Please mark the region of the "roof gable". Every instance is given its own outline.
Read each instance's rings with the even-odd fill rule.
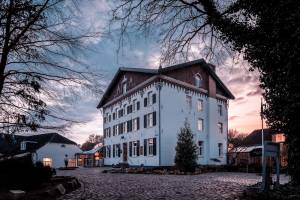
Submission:
[[[117,95],[116,92],[118,86],[123,75],[127,73],[133,75],[138,80],[133,84],[134,86],[156,75],[163,74],[168,76],[176,73],[173,73],[180,70],[182,71],[195,66],[205,74],[212,77],[216,82],[217,90],[221,95],[225,96],[230,99],[234,99],[234,96],[221,80],[216,74],[213,68],[215,68],[214,66],[205,62],[203,58],[198,60],[196,60],[189,62],[183,63],[163,68],[157,69],[130,68],[123,67],[119,68],[119,69],[110,83],[104,94],[101,99],[97,107],[97,108],[101,108],[106,102],[111,100],[121,95],[121,94]],[[181,81],[187,82],[187,79]],[[207,84],[209,83],[204,83]]]

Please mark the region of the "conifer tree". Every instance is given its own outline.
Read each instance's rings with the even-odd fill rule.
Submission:
[[[177,145],[175,149],[176,151],[175,159],[175,163],[177,167],[180,171],[189,172],[194,172],[197,164],[196,160],[197,158],[197,147],[195,143],[194,144],[193,136],[189,123],[186,121],[183,128],[181,128],[178,137]]]

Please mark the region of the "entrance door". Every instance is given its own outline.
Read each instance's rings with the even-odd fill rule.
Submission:
[[[123,143],[123,152],[122,150],[123,156],[123,162],[127,162],[127,151],[128,147],[127,149],[127,143]]]

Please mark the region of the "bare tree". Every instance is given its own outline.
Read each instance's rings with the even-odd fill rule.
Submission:
[[[228,134],[228,142],[231,147],[231,148],[235,148],[240,147],[245,145],[244,140],[246,136],[245,134],[241,133],[234,129],[229,129]]]
[[[233,56],[233,52],[230,45],[224,35],[220,34],[220,29],[214,21],[218,20],[229,25],[228,30],[234,25],[229,19],[231,14],[237,15],[233,1],[225,1],[228,3],[222,3],[222,1],[198,0],[199,1],[181,0],[166,0],[158,1],[152,0],[148,1],[142,0],[121,0],[113,10],[113,16],[111,21],[112,26],[117,25],[120,29],[121,34],[120,41],[120,47],[126,39],[127,33],[138,30],[140,34],[152,32],[159,35],[162,48],[162,55],[161,62],[172,63],[178,58],[182,58],[187,59],[191,54],[202,55],[208,60],[213,60],[216,62],[221,62],[229,55]],[[241,29],[241,34],[246,32],[246,29]],[[250,18],[253,16],[244,16],[244,18]]]
[[[88,66],[79,60],[76,53],[86,49],[83,43],[84,39],[97,36],[97,33],[92,33],[86,30],[82,30],[77,26],[72,23],[72,10],[67,8],[73,8],[77,5],[75,0],[2,0],[0,3],[0,110],[0,132],[13,132],[22,130],[53,129],[60,129],[70,122],[76,122],[59,114],[50,109],[47,104],[59,103],[56,100],[61,100],[63,95],[79,87],[92,88],[95,76],[89,72]],[[47,126],[42,122],[47,118]],[[57,122],[61,121],[68,122],[63,124]],[[50,122],[56,122],[53,126]]]
[[[239,53],[251,65],[250,70],[258,70],[260,77],[260,86],[264,91],[264,96],[267,106],[263,113],[268,125],[273,129],[282,131],[286,134],[289,147],[289,170],[294,184],[300,185],[300,135],[298,134],[300,126],[298,118],[300,107],[299,65],[299,58],[300,30],[296,27],[300,27],[300,2],[292,0],[159,0],[119,0],[113,14],[112,23],[121,26],[121,45],[128,31],[135,31],[156,33],[160,34],[162,45],[163,60],[172,60],[177,55],[188,56],[194,44],[204,50],[207,56],[216,54],[216,52],[223,52],[226,48]]]

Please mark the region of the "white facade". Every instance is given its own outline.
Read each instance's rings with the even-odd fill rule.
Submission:
[[[159,80],[137,90],[130,96],[107,106],[108,102],[103,108],[103,114],[105,118],[104,124],[105,136],[104,143],[106,151],[106,156],[104,160],[104,165],[111,165],[126,162],[130,165],[159,166],[174,166],[175,150],[177,139],[177,135],[181,127],[183,127],[186,119],[189,123],[194,135],[195,143],[199,146],[198,153],[198,163],[203,165],[212,164],[226,164],[228,118],[227,107],[227,99],[224,97],[213,98],[208,96],[208,91],[198,89],[189,84],[190,90],[179,83]],[[136,118],[139,117],[139,130],[120,134],[113,135],[113,126]],[[127,112],[127,105],[132,105],[134,102],[140,102],[140,110],[135,109],[132,113],[125,112],[124,116],[113,120],[113,114],[115,111],[125,107]],[[155,112],[156,123],[151,127],[144,128],[144,115]],[[131,151],[132,155],[130,157],[129,142],[139,141],[140,146],[139,155],[134,155],[135,147],[132,146]],[[153,141],[152,138],[155,138],[156,144],[156,152],[153,156],[153,147],[149,147]],[[127,143],[127,160],[124,158],[123,143]],[[198,120],[202,120],[203,124],[203,131],[198,131]],[[113,156],[113,145],[120,145],[121,152],[117,150]],[[145,139],[148,141],[146,155],[144,155],[144,145]],[[202,101],[202,110],[198,110],[198,101]],[[146,97],[148,102],[146,107],[143,105]],[[152,102],[153,93],[155,96],[155,103]],[[221,125],[222,133],[219,130]],[[200,153],[200,143],[201,145],[201,156]],[[221,108],[222,115],[219,113]]]
[[[69,160],[69,164],[72,165],[72,163],[70,163],[75,161],[75,154],[83,152],[82,151],[77,145],[73,144],[53,143],[51,143],[51,142],[46,144],[40,148],[35,151],[37,152],[33,154],[33,159],[35,162],[39,161],[43,163],[45,164],[43,165],[49,165],[54,168],[65,167],[64,161],[65,157],[65,155],[69,155],[67,157]]]

